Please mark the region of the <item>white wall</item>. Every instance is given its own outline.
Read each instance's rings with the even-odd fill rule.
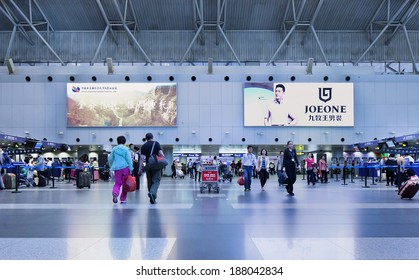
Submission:
[[[290,139],[299,144],[320,144],[342,145],[341,138],[345,138],[345,144],[350,144],[394,136],[389,133],[394,130],[397,135],[416,133],[419,129],[419,93],[417,87],[419,83],[419,75],[377,75],[362,68],[352,67],[325,68],[313,69],[314,75],[304,75],[304,67],[275,68],[271,67],[216,67],[213,75],[207,75],[205,67],[143,67],[117,68],[114,75],[106,75],[106,67],[67,67],[30,67],[17,69],[17,75],[8,75],[6,67],[0,67],[0,132],[23,137],[25,131],[30,131],[30,137],[74,145],[76,138],[80,138],[79,145],[100,145],[107,144],[110,137],[115,139],[119,135],[126,135],[128,143],[141,143],[145,133],[150,131],[157,135],[158,130],[165,133],[157,138],[163,145],[240,145],[255,144],[272,145],[284,143]],[[146,82],[147,75],[153,76],[153,82],[168,81],[168,76],[173,75],[178,85],[178,110],[177,127],[93,128],[66,128],[66,85],[71,75],[76,76],[76,82],[91,82],[91,75],[97,76],[99,82],[125,82],[124,76],[131,76],[130,82]],[[249,74],[254,82],[267,82],[270,75],[274,76],[274,82],[282,81],[289,82],[290,76],[294,75],[297,82],[323,82],[323,76],[329,75],[329,82],[345,82],[344,78],[349,74],[354,85],[355,123],[354,127],[323,128],[319,127],[260,127],[243,127],[243,84]],[[193,74],[197,77],[196,83],[189,80]],[[47,75],[55,79],[51,82],[47,82]],[[224,82],[225,75],[230,76],[230,81]],[[26,76],[32,77],[30,82],[25,81]],[[242,137],[247,138],[245,143],[241,142]],[[213,138],[213,143],[208,141],[209,136]],[[256,133],[261,131],[265,133],[261,136]],[[60,130],[65,135],[57,135]],[[278,136],[279,142],[273,141]],[[177,137],[181,140],[175,143]]]

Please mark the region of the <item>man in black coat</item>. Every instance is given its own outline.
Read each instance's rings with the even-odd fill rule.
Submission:
[[[299,168],[299,164],[295,149],[294,148],[293,142],[291,140],[287,142],[287,148],[284,150],[283,169],[285,168],[285,171],[288,177],[287,181],[287,185],[286,188],[289,196],[294,196],[293,188],[293,184],[294,184],[296,180],[296,176],[297,168]]]

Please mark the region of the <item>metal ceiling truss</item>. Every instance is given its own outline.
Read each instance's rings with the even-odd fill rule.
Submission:
[[[219,45],[219,33],[223,37],[234,56],[236,60],[239,65],[241,64],[240,60],[237,55],[229,41],[224,31],[225,22],[226,18],[226,12],[227,0],[217,0],[217,17],[216,22],[207,20],[207,22],[204,18],[204,1],[202,0],[194,0],[194,17],[196,32],[193,38],[181,60],[178,64],[182,65],[196,40],[199,38],[201,44],[205,44],[204,33],[205,27],[216,27],[216,44]],[[220,19],[224,16],[224,20]]]
[[[414,51],[406,25],[412,19],[418,16],[419,10],[419,0],[392,0],[382,0],[379,6],[375,11],[365,29],[370,39],[369,45],[353,64],[358,65],[378,41],[386,33],[385,45],[389,45],[398,34],[402,34],[406,41],[413,66],[413,72],[418,73]],[[36,45],[27,31],[33,31],[61,63],[66,65],[49,43],[50,35],[54,29],[37,0],[29,0],[19,7],[16,0],[0,0],[0,14],[4,14],[13,26],[5,55],[5,63],[10,57],[13,45],[17,34],[21,34],[30,45]],[[118,38],[115,33],[115,27],[122,28],[128,36],[130,42],[133,46],[137,47],[146,59],[147,64],[154,65],[134,35],[140,30],[138,16],[135,12],[132,0],[112,0],[112,7],[103,7],[103,0],[96,0],[106,26],[90,65],[94,65],[109,32],[116,45],[118,45]],[[296,29],[305,29],[305,33],[302,38],[300,45],[304,45],[310,32],[312,33],[320,50],[326,65],[330,65],[315,29],[315,23],[325,0],[318,0],[316,8],[310,20],[301,20],[302,14],[307,5],[308,0],[288,0],[283,16],[280,23],[279,30],[284,32],[284,38],[267,64],[273,64],[275,59],[285,44],[290,44],[290,39]],[[205,19],[204,12],[204,0],[192,0],[195,34],[187,49],[179,63],[182,65],[197,40],[201,45],[205,45],[205,30],[215,30],[216,40],[216,45],[220,44],[220,38],[224,39],[239,65],[241,62],[225,33],[227,17],[226,13],[228,0],[217,0],[216,7],[210,7],[211,9],[216,8],[216,19]],[[109,19],[105,8],[111,8],[118,14],[118,20]],[[395,71],[390,64],[386,64],[387,69]],[[386,10],[385,19],[377,17],[383,14]],[[398,5],[397,11],[394,12],[394,5]],[[292,19],[286,20],[290,14]]]
[[[316,20],[320,10],[325,0],[319,0],[316,9],[310,22],[304,22],[300,20],[303,11],[305,7],[307,1],[303,0],[297,13],[296,7],[295,0],[289,0],[284,15],[281,25],[286,33],[285,37],[279,46],[270,60],[267,64],[268,65],[272,64],[275,58],[284,45],[289,42],[292,35],[295,30],[298,26],[308,26],[307,30],[301,42],[301,45],[304,45],[307,36],[310,31],[312,32],[317,43],[319,47],[326,65],[330,64],[326,56],[323,48],[319,39],[316,31],[314,27],[314,24]],[[286,26],[288,23],[286,20],[286,16],[291,8],[292,9],[293,17],[293,21],[291,22],[292,26],[288,32],[286,30]]]
[[[13,13],[10,8],[5,2],[4,0],[0,0],[1,5],[3,6],[0,6],[0,12],[2,12],[9,20],[13,25],[13,29],[12,32],[6,52],[5,57],[4,64],[6,64],[6,62],[10,57],[11,50],[15,37],[17,30],[19,30],[23,36],[28,42],[30,45],[34,45],[34,43],[29,36],[26,31],[20,23],[19,25],[18,19]]]
[[[370,31],[370,38],[372,38],[374,29],[373,28],[373,24],[384,25],[383,29],[380,32],[354,64],[357,65],[364,57],[387,30],[393,27],[392,33],[385,42],[385,45],[389,45],[392,40],[398,32],[402,29],[404,37],[405,37],[411,58],[413,66],[413,72],[418,73],[416,62],[412,46],[409,38],[408,33],[406,26],[407,22],[417,14],[419,10],[419,0],[405,0],[400,7],[392,17],[391,14],[391,0],[383,0],[370,21],[366,29]],[[387,21],[382,21],[376,20],[379,13],[383,8],[386,3],[387,13]],[[410,5],[401,17],[398,16],[404,11],[406,7],[410,2]],[[386,67],[390,67],[387,64]],[[395,19],[400,18],[397,20]]]
[[[297,15],[295,13],[295,5],[294,0],[289,0],[292,1],[293,9],[294,24],[288,32],[283,40],[271,58],[267,64],[268,65],[270,65],[273,61],[279,52],[285,44],[289,39],[298,25],[302,12],[306,4],[306,0],[303,0]],[[287,14],[284,14],[284,18],[286,15]],[[284,24],[286,23],[284,20]],[[288,11],[288,6],[287,9]]]
[[[10,56],[11,49],[17,30],[19,30],[28,42],[32,45],[35,43],[31,40],[24,27],[28,27],[32,29],[36,34],[48,48],[61,63],[63,65],[65,65],[64,61],[60,57],[54,50],[45,38],[41,34],[36,27],[39,26],[46,25],[47,37],[49,40],[49,32],[54,30],[45,15],[40,6],[36,0],[29,0],[29,18],[16,3],[12,0],[8,0],[20,15],[23,18],[24,22],[20,22],[19,18],[14,14],[11,8],[7,5],[5,0],[0,0],[3,6],[3,8],[0,7],[0,9],[13,24],[14,26],[11,37],[6,54],[5,59],[8,59]],[[34,4],[44,19],[44,21],[33,21],[33,12],[32,5]]]
[[[147,63],[154,65],[150,59],[132,32],[136,32],[139,30],[139,26],[138,22],[131,0],[124,0],[124,10],[123,14],[117,0],[112,1],[114,5],[115,9],[119,16],[119,20],[115,21],[110,21],[106,13],[101,0],[96,0],[96,2],[106,23],[106,27],[100,41],[93,58],[90,64],[93,66],[96,61],[98,55],[108,32],[110,32],[113,39],[118,46],[118,42],[114,33],[113,28],[115,26],[122,26],[127,35],[130,40],[140,51],[146,59]],[[127,20],[128,14],[128,9],[130,9],[132,14],[133,14],[134,20]],[[132,26],[130,25],[134,25],[132,30],[127,26]]]

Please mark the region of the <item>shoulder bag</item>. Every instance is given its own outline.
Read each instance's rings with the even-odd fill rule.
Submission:
[[[150,170],[161,170],[168,165],[168,162],[164,156],[156,155],[152,154],[154,149],[155,143],[154,141],[151,150],[150,155],[148,160],[147,167]]]

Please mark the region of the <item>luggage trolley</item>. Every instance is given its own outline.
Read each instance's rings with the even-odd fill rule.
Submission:
[[[207,188],[209,193],[210,191],[211,193],[211,188],[215,193],[219,193],[218,176],[218,170],[217,166],[213,165],[203,165],[202,167],[201,180],[202,180],[200,188],[200,193],[204,193]]]

